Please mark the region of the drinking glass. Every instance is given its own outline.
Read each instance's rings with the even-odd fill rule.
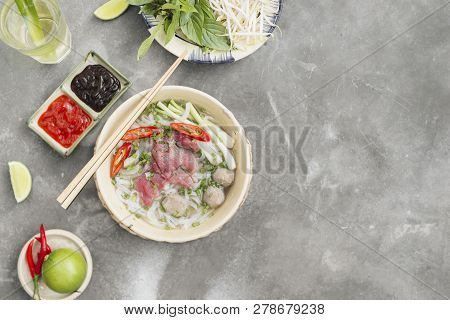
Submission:
[[[36,9],[37,17],[34,15],[22,15],[17,5],[15,0],[4,0],[0,13],[0,39],[8,45],[25,55],[29,56],[43,64],[55,64],[60,62],[70,53],[72,41],[70,32],[68,28],[64,17],[56,0],[25,0],[34,2],[34,6]]]

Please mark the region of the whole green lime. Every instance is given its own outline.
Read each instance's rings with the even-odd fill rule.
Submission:
[[[77,251],[67,248],[60,248],[62,249],[57,249],[52,252],[43,263],[42,275],[45,282],[49,288],[59,293],[69,293],[78,290],[82,284],[86,276],[87,270],[87,264],[85,258]]]

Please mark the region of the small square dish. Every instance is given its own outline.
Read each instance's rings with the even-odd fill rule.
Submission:
[[[88,113],[63,91],[59,88],[52,93],[52,94],[31,117],[28,121],[28,126],[56,151],[64,157],[69,156],[84,136],[93,128],[96,123],[91,115]]]
[[[81,105],[92,115],[95,120],[100,119],[123,94],[130,86],[131,82],[121,73],[93,51],[90,51],[83,61],[74,69],[61,85],[61,89],[71,96],[77,103]]]
[[[92,50],[84,59],[69,75],[31,117],[28,121],[29,128],[39,135],[42,139],[61,155],[65,157],[69,156],[80,142],[131,85],[129,80]]]

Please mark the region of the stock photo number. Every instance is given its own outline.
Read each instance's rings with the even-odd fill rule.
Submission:
[[[261,315],[270,314],[324,314],[325,310],[324,304],[292,304],[287,303],[283,304],[253,304],[253,314]]]

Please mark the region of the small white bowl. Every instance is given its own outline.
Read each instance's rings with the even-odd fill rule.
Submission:
[[[91,254],[87,247],[81,239],[68,231],[56,229],[46,230],[47,239],[49,246],[54,250],[60,248],[67,248],[79,251],[84,257],[87,263],[87,270],[86,277],[80,288],[76,292],[66,294],[58,293],[50,289],[41,278],[39,282],[40,296],[42,300],[73,300],[80,296],[82,292],[86,289],[92,277],[93,265]],[[25,291],[32,297],[34,289],[33,282],[26,259],[26,252],[28,245],[33,238],[40,236],[37,234],[27,242],[22,249],[18,261],[18,276],[21,284]],[[38,241],[35,241],[33,248],[33,252],[37,252],[40,247]],[[34,299],[39,299],[36,295]],[[34,256],[36,260],[36,254]]]
[[[232,151],[236,161],[235,181],[228,189],[224,203],[214,211],[214,215],[197,227],[184,230],[164,230],[153,226],[145,220],[141,219],[130,213],[119,198],[111,181],[110,174],[110,166],[112,155],[103,163],[96,173],[95,180],[100,199],[115,221],[126,230],[145,239],[176,243],[189,241],[204,237],[221,228],[236,212],[245,200],[249,189],[252,176],[252,160],[251,147],[245,135],[244,130],[230,111],[216,99],[201,91],[183,86],[167,86],[162,88],[152,101],[158,101],[172,99],[189,101],[201,108],[236,140]],[[148,91],[144,91],[133,96],[116,109],[105,124],[96,142],[96,148],[102,145],[117,127],[119,123],[142,98]]]

